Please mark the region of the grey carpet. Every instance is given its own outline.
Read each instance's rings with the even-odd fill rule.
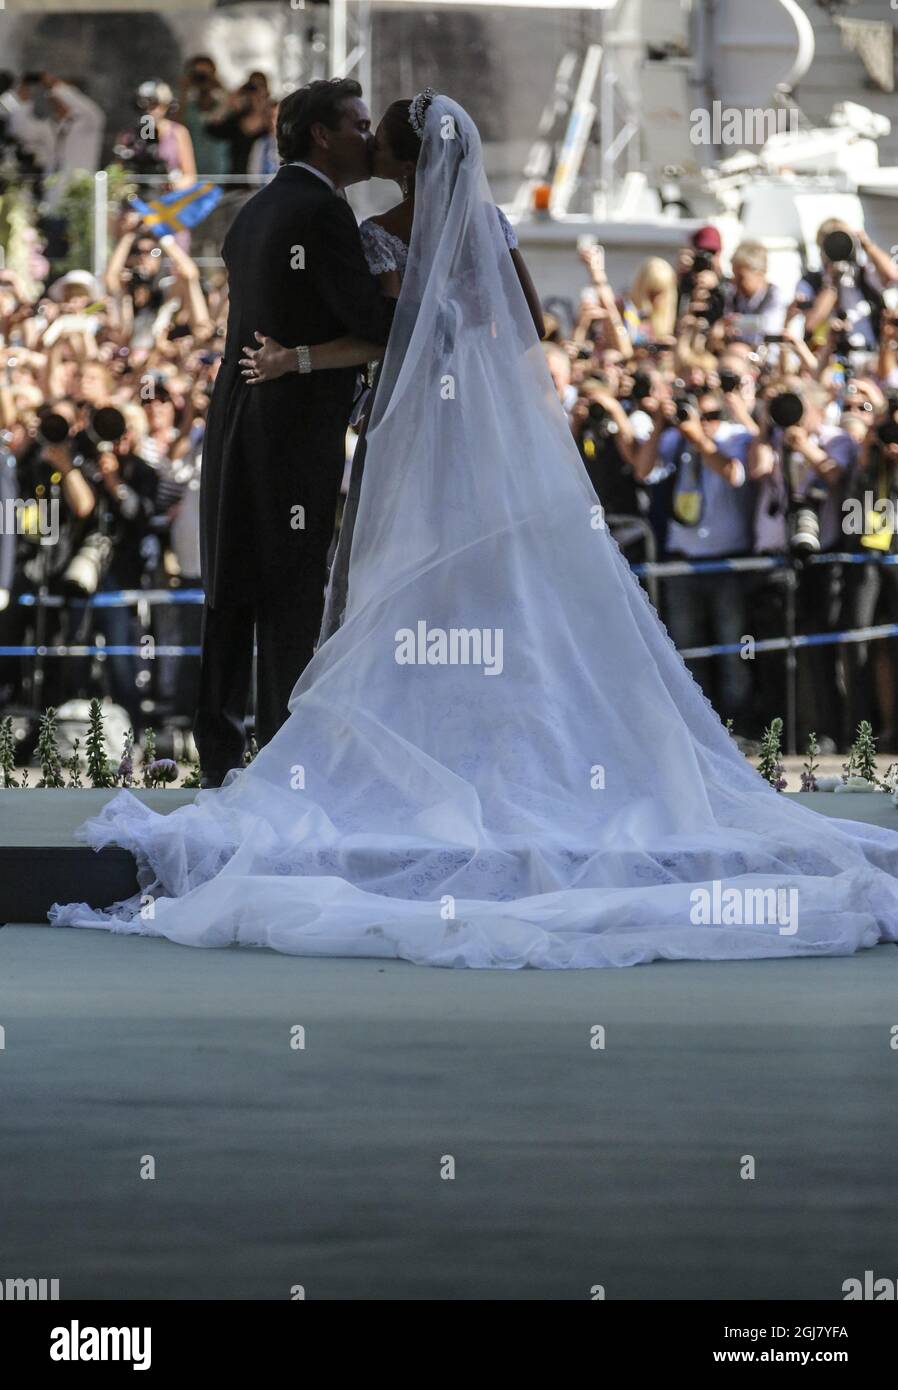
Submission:
[[[601,1284],[607,1298],[841,1298],[842,1281],[869,1269],[898,1278],[898,1216],[893,1190],[898,1133],[898,1052],[890,1048],[890,1029],[898,1023],[898,949],[885,945],[848,959],[652,965],[621,971],[503,973],[435,970],[378,961],[300,960],[254,949],[204,950],[102,932],[12,926],[0,930],[0,1021],[3,1025],[0,1184],[4,1193],[0,1277],[59,1277],[61,1298],[286,1298],[301,1284],[308,1298],[488,1298],[585,1299]],[[739,1178],[743,1154],[756,1160],[755,1180]],[[155,1158],[155,1180],[138,1175],[143,1154]],[[589,1046],[594,1024],[607,1030],[604,1050]],[[305,1049],[290,1048],[290,1029],[305,1027]],[[440,1177],[445,1155],[455,1159],[455,1179]]]

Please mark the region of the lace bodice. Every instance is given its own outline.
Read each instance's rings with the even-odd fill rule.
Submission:
[[[360,224],[361,239],[369,270],[375,275],[396,269],[402,279],[407,261],[409,248],[403,240],[386,230],[381,224],[370,218]],[[496,212],[508,249],[515,249],[518,244],[515,233],[504,213],[496,206]]]

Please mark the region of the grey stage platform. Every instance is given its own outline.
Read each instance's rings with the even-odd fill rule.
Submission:
[[[97,812],[114,793],[104,791],[32,790],[0,790],[0,922],[46,924],[47,909],[55,901],[84,901],[99,907],[130,896],[138,890],[133,861],[129,853],[110,846],[98,853],[76,842],[74,831],[80,823]],[[787,794],[825,815],[862,819],[898,830],[898,811],[886,794]],[[194,791],[137,789],[134,793],[154,809],[165,813],[193,800]]]
[[[64,1298],[288,1299],[299,1284],[308,1298],[585,1299],[601,1283],[608,1299],[840,1299],[846,1278],[898,1277],[898,1217],[893,1170],[898,1143],[898,1054],[889,1046],[898,1015],[898,950],[884,945],[847,959],[657,964],[620,971],[550,972],[439,971],[393,962],[294,959],[257,949],[197,950],[162,940],[12,924],[0,931],[0,1022],[3,1026],[0,1168],[3,1276],[58,1277]],[[26,802],[47,796],[41,824],[64,830],[53,806],[67,794],[16,793],[18,834],[26,835]],[[822,796],[814,804],[844,815],[866,811],[864,796]],[[607,1030],[604,1051],[589,1046],[595,1024]],[[754,1180],[739,1177],[745,1154],[756,1161]],[[305,1048],[289,1046],[295,1024],[305,1028]],[[147,1154],[156,1162],[152,1181],[139,1176]],[[454,1179],[440,1177],[448,1155],[455,1161]],[[896,816],[884,796],[872,811]]]

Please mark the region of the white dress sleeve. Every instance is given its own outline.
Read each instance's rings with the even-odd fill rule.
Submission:
[[[503,234],[507,245],[510,250],[516,249],[518,245],[518,241],[515,233],[508,219],[501,209],[497,206],[496,211]]]
[[[393,238],[377,223],[369,219],[360,223],[360,232],[363,249],[370,272],[374,275],[399,269],[395,252],[391,244]]]

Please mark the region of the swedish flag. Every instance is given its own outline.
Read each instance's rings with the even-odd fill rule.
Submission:
[[[194,227],[208,215],[217,205],[222,195],[221,188],[209,182],[196,184],[188,189],[176,190],[147,201],[135,196],[131,196],[130,203],[142,215],[146,229],[159,237]]]

